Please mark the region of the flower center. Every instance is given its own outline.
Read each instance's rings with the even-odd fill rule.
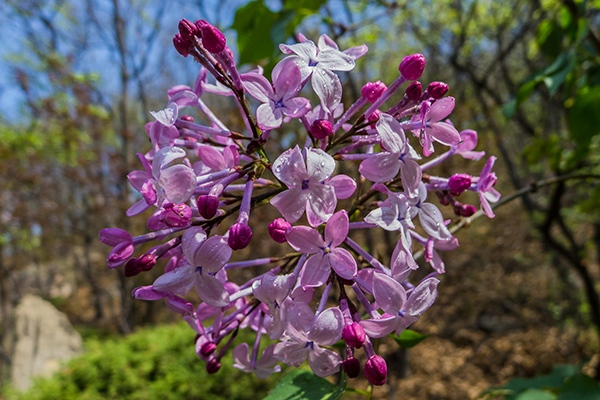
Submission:
[[[309,180],[307,179],[308,180],[303,180],[301,185],[301,189],[304,190],[310,189],[309,188]]]

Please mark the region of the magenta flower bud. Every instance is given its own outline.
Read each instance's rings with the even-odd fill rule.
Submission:
[[[186,115],[182,115],[180,118],[185,121],[190,122],[194,122],[194,118],[192,116]]]
[[[123,242],[116,245],[110,253],[107,259],[107,263],[109,268],[115,268],[121,265],[130,258],[133,253],[135,246],[134,248],[133,242]]]
[[[184,227],[190,224],[192,213],[190,207],[183,203],[178,204],[168,203],[164,205],[164,210],[161,214],[161,221],[169,227]]]
[[[387,88],[385,84],[378,80],[378,81],[374,82],[370,82],[364,85],[361,90],[361,94],[367,101],[371,103],[375,103]]]
[[[442,82],[431,82],[428,86],[427,91],[431,96],[432,97],[437,100],[444,96],[448,91],[449,87],[446,83]]]
[[[342,368],[349,378],[355,378],[359,376],[361,371],[361,364],[359,360],[353,357],[347,359],[342,362]]]
[[[413,101],[418,101],[420,98],[422,94],[422,86],[420,82],[419,81],[415,81],[410,84],[407,88],[405,93],[408,98]]]
[[[198,36],[199,31],[195,24],[188,20],[183,19],[179,22],[178,27],[181,36],[185,41],[193,42],[195,36]]]
[[[124,268],[124,275],[127,277],[132,277],[142,272],[142,268],[138,264],[138,260],[135,258],[131,258],[126,264]]]
[[[353,347],[357,348],[361,348],[364,344],[366,337],[364,330],[362,326],[356,322],[345,326],[342,331],[342,337],[345,343]]]
[[[366,378],[371,384],[379,386],[385,384],[387,375],[387,366],[385,360],[381,356],[375,355],[366,361],[364,369],[364,374]]]
[[[275,242],[280,243],[285,243],[287,240],[285,235],[287,229],[291,228],[291,224],[282,218],[276,218],[268,227],[268,231],[270,236]]]
[[[378,120],[381,113],[382,112],[378,110],[374,110],[376,111],[368,117],[367,121],[370,122],[375,122],[369,126],[373,129],[376,129],[376,123]]]
[[[449,182],[448,183],[452,191],[452,194],[456,196],[460,194],[471,187],[472,181],[472,177],[466,174],[455,174],[449,178]]]
[[[137,259],[137,263],[138,267],[140,267],[142,271],[148,271],[152,269],[155,264],[156,266],[156,256],[152,254],[144,254]]]
[[[316,119],[310,127],[310,133],[317,139],[322,140],[326,138],[333,133],[332,125],[328,120],[320,119]]]
[[[449,192],[445,191],[444,192],[440,191],[435,191],[435,193],[439,200],[440,204],[445,206],[449,205],[452,199],[452,195]]]
[[[454,211],[456,215],[464,217],[469,217],[473,215],[476,211],[476,209],[473,205],[456,203],[454,206]]]
[[[251,240],[252,236],[252,230],[248,225],[240,223],[236,223],[230,227],[229,232],[228,244],[232,250],[238,250],[246,248],[249,244]]]
[[[399,66],[399,70],[404,78],[410,81],[416,80],[421,76],[424,69],[425,63],[425,57],[421,54],[415,54],[404,57],[402,61]]]
[[[208,219],[212,218],[215,215],[219,205],[219,201],[218,197],[210,195],[203,195],[198,197],[197,202],[198,211],[203,218]]]
[[[182,56],[186,57],[189,55],[189,51],[190,49],[193,45],[192,43],[182,38],[181,33],[180,35],[179,33],[174,36],[173,40],[173,44],[175,48]]]
[[[201,347],[200,352],[203,356],[208,357],[215,352],[216,348],[216,344],[213,342],[205,342]]]
[[[222,32],[217,28],[204,20],[200,20],[195,22],[196,26],[200,29],[202,40],[203,45],[209,52],[214,53],[219,53],[226,48],[226,39]]]
[[[216,359],[211,359],[207,364],[206,369],[209,374],[213,374],[219,371],[221,367],[221,363]]]

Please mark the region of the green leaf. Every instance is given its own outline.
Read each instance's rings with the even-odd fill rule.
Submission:
[[[431,335],[424,335],[411,330],[406,329],[400,334],[399,338],[394,334],[389,335],[403,348],[411,348],[415,346]]]
[[[600,387],[594,379],[586,375],[581,374],[577,374],[566,381],[561,392],[557,397],[556,400],[600,400]]]
[[[527,389],[557,388],[563,386],[565,379],[577,373],[579,369],[575,366],[565,365],[555,365],[551,374],[538,376],[531,379],[515,378],[502,387],[508,389],[518,392]]]
[[[595,87],[586,91],[580,90],[576,95],[575,101],[569,112],[568,121],[571,139],[577,144],[578,149],[587,149],[589,146],[593,137],[600,133],[600,113],[597,111],[600,110],[600,87]]]
[[[312,372],[304,370],[295,370],[284,376],[278,384],[264,400],[322,400],[329,399],[334,400],[339,397],[339,388],[329,382],[325,379],[317,376]]]
[[[545,20],[540,23],[536,36],[536,41],[541,51],[551,60],[556,58],[560,53],[562,49],[563,31],[554,20]]]
[[[537,389],[529,389],[516,396],[515,400],[555,400],[556,396],[549,392],[544,391]]]
[[[249,3],[236,11],[232,27],[237,33],[237,45],[240,53],[239,64],[256,63],[264,59],[271,57],[274,51],[274,46],[271,37],[271,31],[276,19],[275,14],[265,6],[262,0],[258,0]]]
[[[299,11],[299,10],[304,9],[311,11],[313,13],[317,13],[322,5],[326,3],[326,0],[297,0],[293,1],[289,1],[285,2],[285,8],[287,9]]]
[[[573,71],[575,67],[575,55],[574,51],[562,52],[554,63],[544,70],[544,74],[547,75],[542,79],[549,90],[551,96],[555,94],[561,84],[563,84],[567,77],[567,75]]]

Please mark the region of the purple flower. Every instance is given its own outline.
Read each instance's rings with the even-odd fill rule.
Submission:
[[[348,214],[344,209],[333,215],[328,221],[325,227],[325,241],[316,230],[302,226],[294,227],[287,231],[286,236],[288,242],[294,249],[303,253],[313,254],[303,267],[300,277],[302,287],[318,287],[325,283],[329,276],[332,268],[341,278],[351,280],[357,276],[357,264],[350,252],[345,249],[337,247],[346,239],[349,229],[349,223]]]
[[[306,210],[308,219],[311,226],[317,226],[329,219],[335,210],[337,200],[334,187],[328,184],[322,184],[333,172],[335,168],[335,162],[333,158],[322,150],[312,148],[306,149],[306,162],[305,162],[299,147],[297,146],[280,155],[274,163],[272,169],[275,176],[287,185],[289,189],[275,196],[270,201],[290,223],[296,222]]]
[[[263,103],[257,110],[257,122],[261,130],[269,130],[277,128],[282,125],[284,115],[294,118],[298,118],[306,114],[311,108],[309,100],[297,96],[302,87],[302,82],[300,70],[295,63],[280,64],[280,68],[274,68],[272,76],[273,82],[273,87],[265,77],[257,73],[250,73],[244,74],[241,78],[244,86],[248,93]]]
[[[170,203],[183,203],[189,199],[194,192],[196,185],[196,176],[193,170],[187,166],[182,164],[173,165],[167,168],[168,164],[175,160],[186,156],[185,150],[175,147],[166,147],[159,150],[155,155],[151,166],[143,154],[138,153],[138,156],[144,167],[145,171],[133,171],[128,176],[129,181],[133,187],[141,193],[143,198],[128,209],[126,213],[129,216],[136,215],[144,211],[153,204],[161,205],[165,197]]]
[[[455,100],[453,97],[446,97],[435,101],[430,107],[427,102],[423,102],[422,113],[422,128],[425,133],[421,136],[421,140],[423,147],[423,154],[427,157],[433,153],[433,149],[432,140],[435,140],[445,145],[450,146],[455,145],[460,143],[461,139],[460,135],[456,129],[450,124],[442,121],[454,110]]]
[[[312,327],[308,333],[302,330],[296,329],[293,325],[289,324],[286,330],[287,334],[287,338],[282,342],[275,345],[274,357],[288,365],[300,366],[308,357],[309,364],[312,370],[317,376],[324,377],[329,376],[337,372],[342,361],[341,357],[336,353],[320,346],[330,346],[337,342],[341,337],[341,333],[343,326],[343,315],[338,307],[325,310],[316,318]]]
[[[331,71],[351,71],[355,66],[354,57],[348,54],[343,53],[334,47],[323,36],[319,39],[318,48],[313,42],[309,40],[299,43],[290,45],[280,44],[281,51],[286,54],[295,54],[284,59],[279,64],[293,62],[298,65],[301,75],[301,81],[303,82],[310,77],[313,89],[319,98],[325,111],[331,113],[341,103],[342,87],[341,83],[337,75]]]
[[[222,282],[214,276],[225,264],[231,256],[232,252],[225,237],[215,236],[207,239],[206,234],[201,227],[192,227],[185,232],[182,238],[182,248],[187,262],[171,271],[164,274],[154,281],[152,287],[158,291],[184,295],[195,285],[200,298],[209,305],[215,307],[222,307],[230,305],[229,296]]]
[[[115,228],[100,230],[99,237],[101,242],[113,247],[113,249],[109,254],[107,260],[109,269],[117,268],[130,258],[135,248],[132,236],[127,232],[121,229]]]
[[[249,356],[249,347],[247,343],[242,343],[234,348],[232,352],[232,356],[235,362],[232,366],[246,372],[251,372],[261,379],[265,379],[273,373],[281,371],[281,367],[276,365],[279,361],[273,357],[275,346],[274,344],[270,345],[264,350],[260,359],[253,366]]]
[[[493,188],[497,180],[496,174],[491,171],[497,158],[493,156],[489,158],[484,167],[477,183],[472,190],[479,193],[479,195],[483,211],[489,218],[494,218],[495,214],[493,212],[489,202],[498,202],[501,196],[499,192]]]
[[[377,338],[385,336],[395,330],[398,337],[401,332],[417,320],[420,315],[431,306],[437,297],[437,286],[439,282],[438,278],[431,277],[424,280],[412,291],[407,299],[406,291],[403,286],[391,277],[376,271],[373,277],[373,293],[378,306],[386,313],[379,319],[362,320],[360,323],[363,327],[366,333],[371,337]]]
[[[420,166],[415,160],[421,159],[406,139],[404,132],[398,122],[388,114],[382,113],[379,117],[376,128],[381,137],[381,141],[382,145],[387,151],[379,153],[363,161],[359,168],[359,172],[368,179],[374,182],[385,182],[393,179],[401,170],[402,181],[404,188],[408,191],[414,191],[418,188],[422,178],[422,172]]]

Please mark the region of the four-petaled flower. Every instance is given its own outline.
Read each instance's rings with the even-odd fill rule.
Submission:
[[[308,259],[301,272],[300,281],[303,288],[320,286],[327,281],[332,269],[342,278],[350,280],[357,275],[357,265],[355,260],[348,250],[337,247],[346,239],[349,229],[349,222],[348,215],[345,210],[341,210],[332,216],[325,225],[325,241],[316,230],[303,226],[290,228],[286,234],[287,241],[294,249],[303,253],[315,254]]]
[[[300,70],[295,63],[286,63],[284,64],[279,64],[273,71],[272,75],[273,85],[262,75],[258,73],[249,73],[242,75],[241,79],[247,92],[262,103],[258,108],[256,112],[257,123],[260,129],[267,130],[278,128],[283,123],[283,115],[293,118],[298,118],[306,114],[311,108],[309,100],[301,97],[296,97],[302,87],[302,83]]]
[[[287,220],[292,223],[298,220],[306,210],[308,220],[311,226],[317,226],[326,221],[333,215],[337,204],[335,189],[332,185],[322,183],[334,173],[335,163],[334,158],[322,150],[313,148],[305,149],[306,155],[306,163],[299,147],[297,146],[293,149],[287,150],[277,158],[272,167],[273,174],[281,181],[287,185],[289,189],[277,195],[271,199],[271,204],[276,207]]]

